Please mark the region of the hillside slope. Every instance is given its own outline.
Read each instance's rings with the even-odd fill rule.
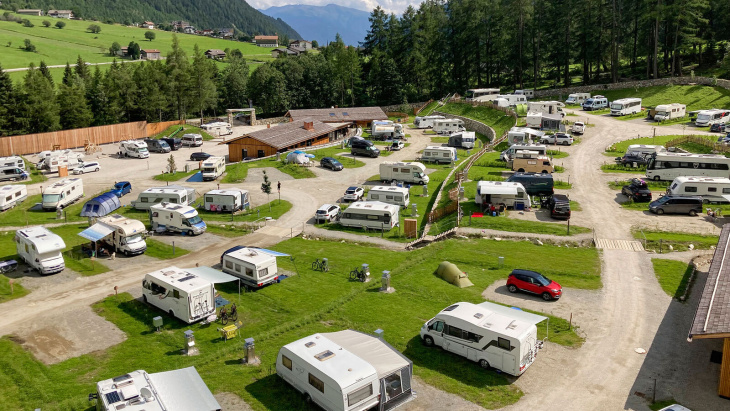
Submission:
[[[266,15],[281,19],[287,22],[307,40],[317,40],[320,45],[324,45],[330,41],[334,41],[337,33],[341,35],[345,44],[357,46],[365,37],[370,25],[368,18],[370,14],[364,11],[332,4],[324,6],[294,5],[272,7],[261,11]]]

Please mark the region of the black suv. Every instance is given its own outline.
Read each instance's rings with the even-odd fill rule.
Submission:
[[[623,186],[621,191],[623,195],[631,199],[635,202],[652,202],[652,196],[651,192],[648,188],[647,184],[643,179],[633,178],[628,185]]]
[[[177,138],[163,138],[159,139],[162,140],[166,142],[170,147],[172,151],[176,151],[182,147],[182,143],[181,139]]]
[[[321,167],[325,168],[329,168],[334,171],[340,171],[343,169],[343,165],[337,160],[331,157],[325,157],[320,160],[320,163]]]
[[[550,216],[555,219],[570,219],[571,213],[570,206],[570,202],[569,198],[565,195],[561,194],[554,194],[548,201],[548,205],[550,212]]]
[[[633,165],[634,163],[638,166],[647,165],[649,160],[648,156],[644,155],[643,153],[635,152],[630,152],[621,157],[615,157],[616,164],[622,165],[624,166]]]
[[[522,183],[528,195],[549,196],[554,193],[554,184],[553,175],[546,173],[538,173],[516,172],[506,180],[510,182]]]
[[[350,139],[351,151],[352,156],[356,155],[367,156],[373,158],[377,158],[380,154],[380,150],[374,146],[374,145],[371,141],[358,138],[359,139]]]

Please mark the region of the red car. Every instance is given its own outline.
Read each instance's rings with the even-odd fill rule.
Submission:
[[[507,281],[507,287],[510,292],[515,293],[519,291],[540,295],[545,301],[556,300],[562,296],[562,288],[559,284],[536,272],[527,270],[515,269],[510,274]]]

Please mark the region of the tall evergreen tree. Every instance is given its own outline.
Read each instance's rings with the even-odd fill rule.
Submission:
[[[187,113],[189,99],[188,95],[190,76],[189,62],[186,54],[180,46],[177,36],[173,34],[172,43],[172,50],[167,54],[166,63],[167,72],[170,96],[170,99],[174,104],[178,119],[184,119]]]
[[[9,74],[2,70],[2,66],[0,64],[0,135],[9,135],[17,133],[17,95],[11,79],[10,80]]]
[[[46,61],[41,60],[39,67],[39,70],[43,76],[52,84],[50,85],[54,85],[54,81],[49,69],[45,62]]]
[[[93,114],[87,104],[84,82],[79,76],[73,80],[71,85],[61,84],[59,87],[58,102],[60,117],[60,124],[63,129],[73,129],[91,126],[93,119]]]
[[[216,66],[212,61],[206,57],[196,44],[194,47],[193,61],[190,69],[190,86],[192,107],[199,113],[202,121],[204,109],[205,110],[214,106],[217,99],[217,92],[216,85],[214,80],[216,76]]]
[[[24,80],[22,94],[22,109],[27,119],[24,128],[30,133],[36,133],[52,131],[60,129],[59,108],[55,96],[54,88],[45,76],[31,64],[31,67],[27,70]]]
[[[220,104],[223,109],[232,108],[243,108],[248,107],[248,92],[247,88],[249,77],[249,68],[244,58],[234,57],[229,60],[229,64],[225,67],[221,74],[218,88],[220,96]]]
[[[74,79],[76,75],[72,69],[69,63],[67,63],[64,70],[64,76],[63,74],[62,84],[69,86],[72,84]]]

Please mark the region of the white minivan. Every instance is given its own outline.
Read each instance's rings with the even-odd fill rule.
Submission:
[[[190,134],[184,134],[181,139],[182,144],[183,146],[194,147],[199,147],[203,145],[203,140],[202,135],[189,133]]]

